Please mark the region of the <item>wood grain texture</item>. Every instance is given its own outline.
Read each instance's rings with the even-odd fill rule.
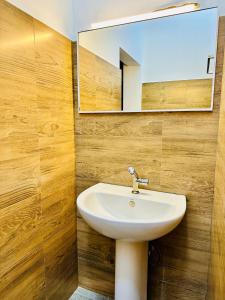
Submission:
[[[76,158],[77,180],[77,194],[96,183],[103,182],[131,186],[131,179],[127,171],[127,166],[132,165],[136,167],[140,175],[150,179],[149,189],[186,195],[188,200],[186,216],[180,225],[172,233],[154,242],[162,255],[158,266],[151,266],[149,285],[149,298],[156,300],[204,300],[207,292],[207,282],[210,254],[210,239],[216,156],[218,126],[222,76],[225,29],[225,18],[223,17],[220,22],[214,103],[214,111],[210,112],[155,113],[112,115],[103,114],[83,115],[76,114]],[[114,295],[114,241],[103,236],[88,227],[88,226],[78,214],[78,244],[79,282],[81,286],[108,295]]]
[[[72,82],[72,65],[71,42],[62,36],[6,2],[1,0],[0,5],[0,142],[0,292],[0,298],[4,300],[21,299],[67,299],[72,294],[76,287],[76,242],[74,198],[75,187],[74,152],[74,132]]]
[[[223,74],[222,85],[221,104],[218,135],[217,158],[216,162],[215,183],[215,194],[213,208],[212,231],[212,237],[211,248],[212,252],[211,261],[211,265],[209,277],[209,285],[208,300],[219,300],[224,298],[225,292],[225,234],[225,186],[224,182],[225,174],[225,55],[224,60]]]
[[[196,109],[211,108],[212,88],[213,83],[212,79],[199,79],[197,80],[186,80],[165,82],[147,83],[142,84],[142,110],[173,109]]]
[[[85,48],[79,45],[79,69],[80,91],[80,111],[121,111],[121,70],[100,57],[94,54]]]

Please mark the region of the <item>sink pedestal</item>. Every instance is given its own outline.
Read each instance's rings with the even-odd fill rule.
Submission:
[[[171,194],[147,190],[140,190],[140,194],[132,195],[130,187],[127,187],[100,183],[87,189],[78,196],[77,203],[80,212],[85,221],[94,229],[101,234],[116,240],[116,264],[115,287],[115,300],[147,300],[147,279],[148,257],[148,241],[157,239],[172,231],[181,221],[186,211],[186,197],[182,195]]]
[[[115,276],[115,300],[147,300],[147,279],[148,257],[148,242],[129,242],[120,240],[116,240],[116,256],[115,269],[116,267]]]

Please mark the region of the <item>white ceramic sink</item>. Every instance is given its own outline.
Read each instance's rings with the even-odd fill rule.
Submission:
[[[77,199],[77,203],[80,213],[87,223],[94,229],[105,236],[116,239],[116,265],[115,288],[115,300],[147,300],[147,276],[148,254],[148,245],[147,241],[156,239],[161,237],[173,230],[181,222],[186,210],[186,196],[140,189],[140,194],[131,194],[132,188],[128,187],[99,183],[81,193]]]
[[[175,228],[180,222],[185,214],[186,206],[186,196],[159,192],[147,190],[140,190],[140,194],[134,196],[131,192],[131,188],[122,186],[99,183],[80,194],[78,198],[77,205],[82,216],[91,227],[100,233],[111,238],[115,239],[133,241],[142,241],[153,240],[163,236]]]

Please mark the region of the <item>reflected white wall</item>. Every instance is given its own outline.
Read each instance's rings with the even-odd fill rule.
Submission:
[[[120,61],[120,47],[124,50],[135,60],[140,64],[142,56],[141,49],[141,39],[139,27],[142,25],[131,24],[127,26],[117,26],[99,30],[89,31],[79,34],[79,44],[100,57],[117,67],[119,67]]]
[[[154,82],[184,80],[212,78],[214,76],[207,73],[207,65],[208,57],[216,54],[217,23],[218,17],[217,9],[209,9],[196,12],[174,16],[119,26],[85,32],[79,35],[79,44],[119,68],[120,58],[120,48],[122,48],[140,64],[142,82]]]
[[[151,22],[147,22],[143,31],[142,48],[143,49],[142,56],[142,82],[155,82],[211,78],[214,76],[207,73],[207,64],[208,56],[216,54],[216,48],[217,30],[216,26],[218,17],[217,9],[211,9],[198,12],[179,15],[162,19],[152,20]]]
[[[124,69],[123,96],[124,94],[123,101],[123,110],[126,111],[132,111],[130,112],[137,111],[141,111],[142,88],[141,75],[141,68],[138,66],[125,66]]]

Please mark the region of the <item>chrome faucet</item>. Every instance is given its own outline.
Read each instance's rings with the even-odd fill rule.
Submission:
[[[148,179],[139,178],[137,173],[135,169],[133,168],[135,167],[130,167],[129,166],[128,171],[131,175],[133,180],[133,188],[132,193],[134,194],[138,194],[139,192],[139,184],[146,185],[150,184]]]

